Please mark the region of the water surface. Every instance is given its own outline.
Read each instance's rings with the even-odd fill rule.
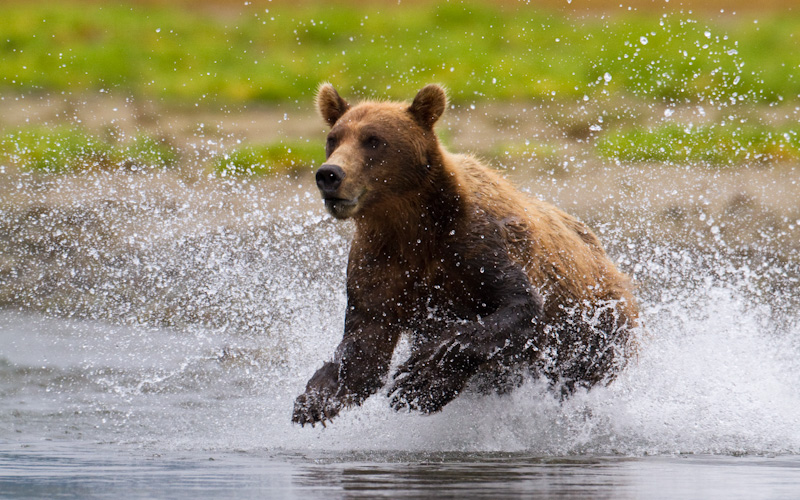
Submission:
[[[703,456],[655,457],[539,457],[515,453],[317,453],[211,451],[154,453],[111,446],[89,446],[73,443],[40,443],[18,447],[0,446],[0,485],[3,497],[96,498],[151,498],[155,497],[184,498],[234,496],[238,498],[371,498],[384,496],[392,498],[423,498],[427,497],[470,498],[527,497],[538,495],[556,498],[795,498],[800,485],[798,457],[727,457]]]
[[[487,396],[465,393],[435,416],[393,412],[384,393],[369,398],[362,407],[345,411],[328,428],[291,425],[292,401],[340,340],[345,307],[344,276],[349,228],[323,216],[314,196],[292,185],[276,208],[269,208],[275,192],[254,185],[220,186],[207,192],[156,177],[99,178],[96,186],[74,178],[19,186],[17,194],[27,202],[0,208],[4,273],[0,290],[0,410],[0,495],[8,497],[216,497],[235,491],[237,497],[474,497],[531,496],[621,498],[796,498],[800,487],[800,321],[797,311],[797,258],[773,252],[780,244],[764,229],[762,246],[736,247],[716,231],[700,243],[663,240],[647,218],[631,218],[601,227],[601,234],[614,259],[638,281],[645,325],[639,355],[613,384],[560,401],[535,380],[506,396]],[[118,184],[114,202],[104,198],[110,185]],[[51,199],[68,192],[67,201]]]

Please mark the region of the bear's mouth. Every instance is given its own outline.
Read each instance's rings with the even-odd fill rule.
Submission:
[[[325,197],[324,201],[326,208],[331,215],[338,219],[345,219],[352,215],[358,205],[360,198],[366,190],[365,190],[352,199],[333,197]]]

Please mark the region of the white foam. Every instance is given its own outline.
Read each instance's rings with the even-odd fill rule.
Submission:
[[[635,263],[637,279],[646,284],[640,291],[645,326],[639,356],[610,386],[579,393],[562,404],[540,382],[530,381],[508,396],[462,395],[440,413],[428,416],[392,411],[383,392],[368,399],[362,407],[345,410],[328,428],[291,425],[292,403],[314,371],[330,356],[341,335],[345,306],[343,272],[348,242],[330,223],[316,220],[307,225],[286,223],[271,233],[256,232],[246,244],[258,247],[264,258],[243,257],[237,238],[214,238],[180,241],[155,253],[166,267],[175,267],[182,287],[223,290],[210,299],[187,294],[186,303],[202,307],[207,301],[226,322],[215,329],[188,323],[170,330],[139,327],[117,328],[103,323],[26,319],[20,323],[0,322],[1,340],[18,346],[4,350],[8,368],[9,408],[22,413],[5,415],[3,422],[29,436],[63,436],[62,428],[84,439],[186,449],[380,450],[437,451],[521,451],[545,455],[584,453],[641,455],[671,453],[800,453],[800,317],[783,298],[769,295],[755,272],[715,254],[710,258],[698,250],[672,249],[641,241],[631,249],[651,248],[649,255],[624,255],[622,261]],[[185,252],[200,255],[225,254],[224,264],[198,272]],[[24,358],[17,348],[24,337],[36,342]],[[98,319],[113,316],[112,311],[92,311]],[[66,344],[74,356],[62,356]],[[271,222],[264,216],[258,228]]]
[[[777,337],[764,326],[771,321],[769,306],[748,304],[734,288],[711,287],[690,302],[676,301],[643,311],[648,328],[639,357],[612,385],[577,394],[562,404],[540,382],[530,381],[508,396],[463,395],[437,414],[429,416],[391,411],[384,393],[371,397],[362,407],[349,409],[326,428],[297,427],[288,423],[293,397],[302,390],[306,378],[321,362],[319,349],[309,349],[306,365],[288,371],[285,378],[267,389],[261,399],[252,400],[243,420],[223,422],[231,433],[208,437],[207,446],[304,450],[502,451],[557,455],[584,453],[638,455],[684,453],[800,453],[800,399],[796,341],[800,333],[796,328]]]

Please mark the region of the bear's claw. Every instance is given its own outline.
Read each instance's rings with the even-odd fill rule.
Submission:
[[[421,411],[425,413],[432,413],[440,410],[457,396],[480,365],[480,360],[457,337],[441,344],[437,347],[417,353],[399,367],[393,378],[393,383],[387,394],[391,399],[390,405],[397,411],[404,409]]]
[[[327,394],[316,392],[307,392],[301,395],[295,400],[292,422],[299,424],[303,427],[308,423],[315,427],[316,423],[320,423],[326,428],[326,421],[331,421],[339,413],[341,406],[338,402]]]

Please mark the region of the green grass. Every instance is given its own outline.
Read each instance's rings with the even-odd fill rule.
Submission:
[[[177,150],[163,140],[157,139],[147,135],[141,134],[134,137],[132,141],[121,145],[117,145],[116,151],[117,157],[121,157],[126,163],[135,165],[139,167],[160,168],[170,168],[174,166],[178,163],[179,157]]]
[[[228,154],[215,157],[211,162],[214,172],[221,177],[235,177],[286,174],[296,174],[306,172],[311,172],[315,165],[319,165],[324,157],[321,146],[307,142],[298,142],[290,144],[282,142],[278,143],[247,146],[237,149]]]
[[[0,4],[0,94],[56,92],[78,95],[100,91],[164,102],[211,106],[265,102],[294,106],[296,102],[308,103],[320,81],[332,81],[344,94],[355,97],[410,98],[425,82],[445,83],[453,100],[462,103],[485,100],[557,100],[592,104],[603,112],[603,103],[622,102],[630,96],[637,102],[700,103],[708,107],[800,100],[800,13],[765,14],[757,20],[741,15],[711,20],[692,13],[620,13],[573,18],[520,3],[424,4],[409,6],[303,2],[298,5],[246,2],[225,12],[160,5],[44,2]],[[800,160],[797,128],[750,124],[666,125],[647,130],[628,129],[623,120],[594,137],[596,151],[601,157],[629,161],[724,164]],[[91,135],[79,128],[62,126],[17,128],[0,135],[0,162],[26,170],[59,173],[98,168],[168,168],[180,161],[177,151],[164,142],[144,135],[123,141]],[[303,172],[322,162],[319,144],[283,143],[248,145],[211,158],[204,166],[222,178]],[[527,158],[548,163],[559,156],[551,144],[504,144],[486,153],[497,158]]]
[[[0,5],[0,88],[24,92],[35,90],[79,92],[103,89],[140,96],[197,103],[307,100],[320,81],[330,80],[347,93],[408,99],[422,84],[433,81],[447,84],[455,101],[490,99],[571,99],[617,91],[655,100],[720,102],[794,100],[800,93],[800,13],[766,14],[757,23],[741,15],[721,21],[701,20],[698,15],[620,13],[613,15],[570,18],[520,3],[472,4],[368,5],[247,3],[227,14],[166,6],[131,4],[36,2]]]
[[[599,136],[594,143],[595,152],[601,158],[623,161],[684,164],[731,165],[800,161],[800,135],[796,127],[729,123],[697,126],[670,124],[648,129],[638,128],[612,129]],[[145,135],[140,135],[121,141],[90,134],[79,128],[68,126],[50,127],[30,126],[9,131],[0,137],[0,166],[12,166],[24,171],[56,174],[84,172],[94,170],[171,168],[181,161],[177,150],[165,142]],[[204,165],[219,178],[256,177],[266,175],[296,175],[310,172],[323,161],[323,154],[320,145],[306,141],[250,144],[210,157]],[[555,164],[558,159],[558,149],[553,143],[526,141],[522,143],[502,144],[484,152],[502,165],[506,161],[532,161],[538,164]]]
[[[137,136],[123,142],[108,140],[89,134],[79,128],[68,126],[49,127],[39,126],[31,126],[8,131],[0,137],[0,164],[14,166],[24,171],[34,171],[50,173],[71,173],[89,170],[106,170],[118,168],[138,169],[151,168],[165,168],[173,166],[178,158],[177,152],[166,143],[143,135]]]
[[[112,170],[116,169],[143,170],[157,168],[170,168],[178,164],[180,157],[178,151],[164,141],[145,135],[138,135],[127,140],[120,141],[91,134],[80,128],[69,126],[48,127],[40,126],[29,126],[9,131],[0,137],[0,166],[12,166],[22,171],[55,174],[78,173],[96,170]],[[220,177],[249,177],[280,174],[297,174],[311,171],[324,157],[321,145],[298,141],[294,143],[279,142],[275,143],[247,145],[212,157],[208,160],[206,166]]]
[[[105,142],[92,137],[79,130],[69,127],[60,127],[49,130],[43,127],[22,128],[6,133],[0,140],[0,163],[13,165],[25,171],[36,171],[52,173],[63,173],[88,168],[89,166],[106,167],[111,163],[111,146]]]
[[[688,164],[686,163],[699,163],[711,165],[731,165],[749,163],[764,163],[782,161],[800,161],[800,135],[794,127],[774,127],[763,125],[724,125],[718,124],[693,127],[671,124],[647,130],[635,129],[611,131],[600,137],[595,145],[601,157],[626,161]]]

